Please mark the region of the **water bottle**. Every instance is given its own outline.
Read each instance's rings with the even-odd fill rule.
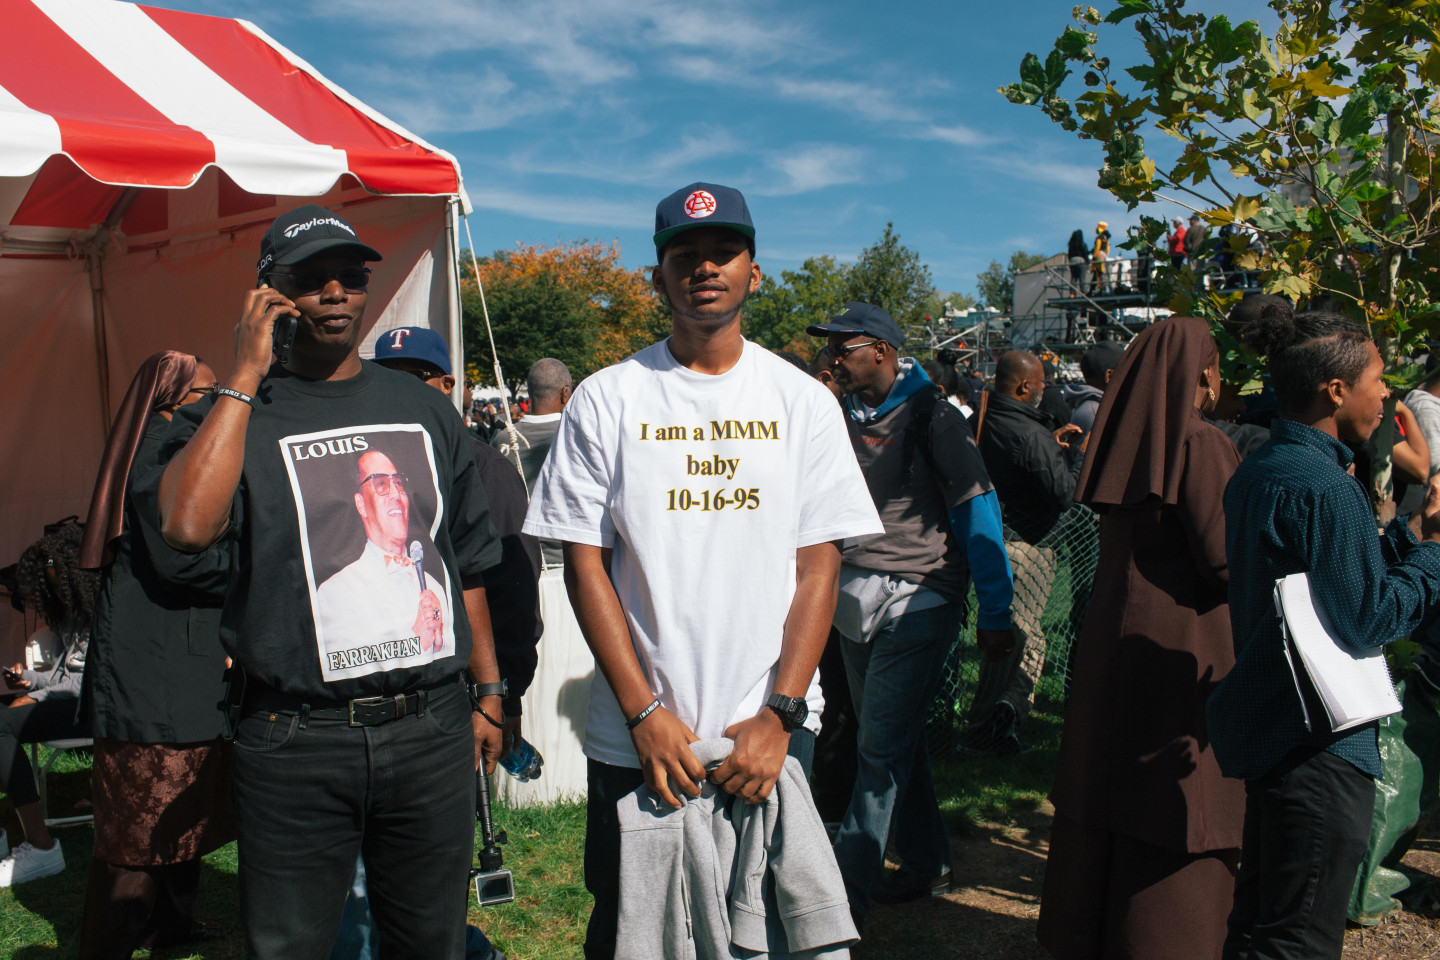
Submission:
[[[528,741],[520,737],[508,754],[500,763],[508,774],[521,782],[527,782],[539,777],[543,764],[543,757]]]

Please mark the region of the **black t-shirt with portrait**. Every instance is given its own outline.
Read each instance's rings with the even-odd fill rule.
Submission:
[[[445,396],[412,377],[364,360],[359,375],[343,381],[311,381],[274,366],[258,391],[246,434],[244,468],[223,542],[230,553],[230,570],[220,632],[222,642],[252,683],[310,700],[334,700],[399,693],[431,686],[456,676],[467,664],[472,642],[461,590],[483,585],[482,572],[499,561],[501,552],[464,423]],[[214,398],[180,408],[173,418],[157,468],[138,482],[157,485],[164,467],[190,438],[215,403],[236,403],[234,399]]]

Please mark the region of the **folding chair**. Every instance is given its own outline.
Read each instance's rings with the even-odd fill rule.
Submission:
[[[84,738],[73,738],[29,743],[31,760],[46,826],[67,826],[93,821],[93,814],[53,818],[49,816],[47,781],[48,774],[56,761],[62,753],[79,749],[87,749],[93,747],[94,739]],[[42,766],[39,757],[39,750],[41,745],[50,751]]]

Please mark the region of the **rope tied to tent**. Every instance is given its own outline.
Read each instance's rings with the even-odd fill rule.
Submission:
[[[468,222],[468,216],[462,215],[473,272],[479,293],[483,317],[492,357],[493,369],[497,384],[502,392],[502,409],[509,448],[514,454],[513,461],[522,481],[528,502],[531,494],[520,463],[518,448],[520,439],[510,412],[510,402],[504,397],[505,380],[495,343],[483,286],[478,267],[478,260],[474,252],[474,243]],[[541,568],[543,574],[549,568],[541,551]]]

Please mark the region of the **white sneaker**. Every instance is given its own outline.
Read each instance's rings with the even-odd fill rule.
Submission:
[[[22,842],[11,855],[0,860],[0,887],[8,887],[29,881],[54,875],[63,871],[65,864],[60,842],[56,838],[54,847],[48,850],[40,850],[34,847],[28,842]]]

